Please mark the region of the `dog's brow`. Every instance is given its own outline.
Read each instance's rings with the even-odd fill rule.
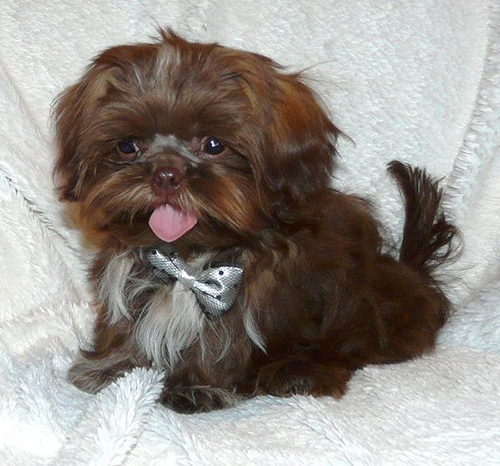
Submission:
[[[198,163],[199,161],[186,146],[183,142],[173,135],[168,135],[156,134],[150,146],[151,153],[156,153],[165,151],[172,150],[189,160]]]

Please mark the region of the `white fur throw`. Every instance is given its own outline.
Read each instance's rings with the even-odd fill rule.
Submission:
[[[500,465],[500,128],[500,6],[496,0],[274,0],[200,0],[80,0],[55,2],[3,0],[0,15],[0,465],[150,465],[154,464],[205,465],[320,464],[389,465]],[[448,211],[463,231],[465,254],[448,272],[457,278],[449,287],[458,310],[441,334],[440,346],[434,354],[405,364],[367,368],[357,373],[344,400],[258,397],[229,410],[189,416],[174,413],[155,403],[162,385],[162,374],[152,370],[136,370],[95,396],[82,393],[65,382],[65,372],[79,345],[89,344],[93,316],[85,273],[87,256],[82,250],[78,234],[65,225],[61,207],[54,198],[51,166],[55,155],[48,117],[52,99],[67,85],[77,78],[90,58],[109,45],[146,39],[155,33],[155,25],[169,25],[192,40],[213,41],[266,54],[295,70],[309,67],[313,85],[323,96],[336,124],[353,140],[343,139],[340,146],[341,159],[334,183],[342,189],[372,197],[393,236],[399,237],[403,218],[398,192],[384,170],[388,160],[399,159],[425,167],[444,181]]]

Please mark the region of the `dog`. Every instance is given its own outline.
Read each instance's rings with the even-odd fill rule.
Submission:
[[[58,152],[55,169],[60,199],[76,206],[78,223],[97,249],[89,274],[94,287],[97,317],[92,348],[84,350],[68,371],[68,380],[84,391],[95,393],[136,367],[156,367],[166,373],[161,403],[182,413],[204,412],[234,405],[239,400],[260,395],[286,396],[301,395],[342,397],[354,372],[369,364],[399,363],[431,351],[452,307],[434,271],[453,256],[457,231],[441,210],[442,189],[425,171],[393,160],[387,168],[398,184],[405,204],[404,234],[397,257],[389,253],[369,201],[331,188],[339,132],[300,73],[291,73],[262,55],[211,44],[191,43],[165,28],[155,42],[113,47],[98,55],[79,81],[65,90],[55,102],[54,115]]]

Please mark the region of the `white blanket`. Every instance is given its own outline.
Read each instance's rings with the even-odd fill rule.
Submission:
[[[340,0],[296,1],[161,0],[33,2],[3,0],[0,21],[0,464],[12,465],[259,464],[440,464],[500,464],[500,159],[500,147],[500,8],[495,0]],[[48,115],[53,97],[78,76],[90,58],[108,45],[149,39],[156,25],[169,25],[188,37],[263,52],[295,70],[310,67],[309,73],[341,129],[353,139],[340,141],[341,160],[334,183],[343,189],[372,197],[393,236],[399,237],[402,223],[401,203],[396,189],[385,172],[386,163],[395,158],[423,166],[445,180],[447,208],[463,232],[466,252],[448,271],[457,278],[449,287],[458,310],[442,333],[439,349],[430,356],[400,365],[367,368],[354,376],[349,393],[342,401],[296,397],[291,399],[257,398],[225,411],[189,416],[172,413],[156,403],[163,375],[151,370],[137,370],[95,396],[84,394],[65,382],[65,372],[79,345],[89,342],[93,318],[85,276],[86,257],[77,234],[65,225],[62,208],[54,198],[51,175],[54,153]]]

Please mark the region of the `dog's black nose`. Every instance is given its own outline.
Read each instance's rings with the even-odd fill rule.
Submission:
[[[172,193],[178,189],[180,184],[184,177],[184,173],[177,168],[170,166],[161,166],[156,169],[153,175],[153,184],[156,189],[160,190],[169,194]]]

